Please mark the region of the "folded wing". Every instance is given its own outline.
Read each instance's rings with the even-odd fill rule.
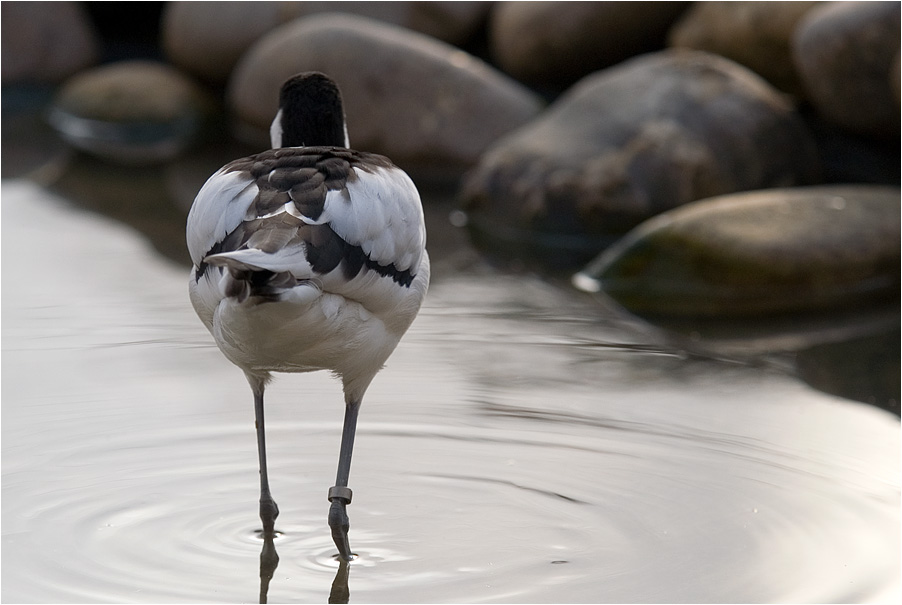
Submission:
[[[370,305],[389,295],[392,287],[409,287],[423,259],[425,242],[422,208],[416,188],[407,175],[382,156],[338,148],[279,148],[229,163],[210,178],[198,194],[188,220],[188,241],[197,282],[214,267],[224,268],[228,274],[223,294],[243,300],[256,296],[262,301],[277,300],[281,294],[300,285],[352,297],[363,291],[359,283],[386,283],[372,291]]]

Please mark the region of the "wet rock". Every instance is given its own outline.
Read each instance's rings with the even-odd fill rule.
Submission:
[[[526,2],[498,2],[490,18],[490,45],[493,58],[504,70],[520,80],[540,89],[561,90],[589,73],[612,65],[637,54],[662,48],[667,30],[688,4],[683,2]]]
[[[81,2],[3,2],[2,8],[2,81],[4,85],[16,82],[59,82],[80,70],[94,64],[99,59],[100,47],[96,33]]]
[[[574,279],[582,289],[602,291],[628,310],[641,315],[708,317],[745,316],[851,308],[899,299],[900,279],[900,190],[896,188],[858,185],[763,190],[740,193],[699,201],[650,219],[601,255]]]
[[[806,128],[785,98],[753,73],[728,60],[698,51],[672,50],[639,57],[581,80],[536,120],[500,140],[486,154],[465,180],[461,201],[476,235],[496,242],[521,238],[526,246],[549,247],[581,254],[583,263],[616,238],[652,215],[697,199],[741,190],[814,183],[819,175],[815,149]]]
[[[453,44],[465,43],[485,21],[491,2],[247,2],[220,3],[190,2],[172,2],[167,4],[163,20],[163,45],[170,60],[191,73],[213,83],[224,83],[242,55],[260,37],[271,30],[292,20],[322,12],[342,12],[354,14],[405,27],[424,33]]]
[[[737,2],[695,2],[671,30],[668,37],[670,46],[700,50],[720,55],[742,64],[766,79],[778,89],[798,95],[803,92],[802,85],[791,56],[791,39],[797,23],[817,2],[800,1],[774,2],[743,1]]]
[[[793,53],[809,99],[824,119],[856,133],[889,138],[898,137],[900,128],[899,106],[892,85],[894,61],[900,47],[900,2],[830,2],[811,10],[800,23],[793,39]]]
[[[358,17],[331,14],[314,16],[289,23],[267,34],[242,58],[229,85],[229,100],[236,116],[253,129],[251,133],[261,145],[268,145],[268,128],[277,108],[278,91],[284,79],[305,70],[323,71],[336,80],[343,94],[352,147],[385,154],[404,168],[458,172],[475,163],[486,147],[501,135],[525,123],[539,112],[542,103],[533,93],[467,53],[416,32]]]
[[[123,61],[83,72],[69,80],[58,93],[49,116],[50,123],[65,140],[77,148],[119,163],[150,163],[174,157],[191,143],[203,127],[212,104],[203,91],[188,78],[170,66],[148,61]]]

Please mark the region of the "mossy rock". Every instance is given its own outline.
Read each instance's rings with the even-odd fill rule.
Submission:
[[[897,188],[852,185],[763,190],[720,196],[686,205],[646,221],[597,258],[574,279],[583,289],[601,291],[625,308],[640,315],[688,317],[731,317],[818,311],[858,307],[900,298],[900,192]]]
[[[170,66],[152,61],[130,60],[106,65],[80,73],[66,82],[57,95],[49,115],[49,121],[63,139],[76,148],[117,163],[130,164],[147,164],[169,160],[177,156],[196,140],[216,108],[209,95],[188,77]]]

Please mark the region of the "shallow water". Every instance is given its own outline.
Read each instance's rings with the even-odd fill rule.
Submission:
[[[278,377],[267,393],[270,478],[281,512],[275,546],[280,560],[266,589],[270,602],[323,602],[349,592],[351,602],[897,602],[900,596],[900,422],[886,411],[816,391],[776,365],[688,357],[650,342],[645,333],[606,314],[588,298],[533,278],[478,268],[440,270],[419,318],[368,392],[361,415],[352,473],[351,544],[357,554],[344,586],[326,521],[326,490],[334,480],[342,412],[340,385],[325,373]],[[186,301],[187,269],[160,256],[137,231],[82,210],[22,179],[3,182],[2,597],[3,602],[253,602],[261,591],[256,453],[251,394],[240,372],[222,357]]]

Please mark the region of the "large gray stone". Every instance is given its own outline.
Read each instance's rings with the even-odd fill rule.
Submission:
[[[899,299],[900,275],[900,189],[862,185],[848,185],[765,190],[740,193],[699,201],[665,213],[644,223],[598,257],[574,281],[586,290],[598,289],[635,314],[662,316],[719,317],[843,309]]]
[[[488,232],[487,238],[504,239],[516,230],[542,236],[585,236],[587,261],[608,242],[653,215],[700,198],[743,190],[816,183],[819,174],[817,153],[805,126],[785,98],[752,72],[728,60],[698,51],[672,50],[639,57],[584,79],[553,104],[540,118],[499,140],[466,178],[461,198],[475,232]]]
[[[324,12],[340,12],[354,14],[405,27],[430,35],[452,44],[462,44],[470,38],[485,20],[491,3],[487,2],[339,2],[318,1],[303,2],[238,1],[234,2],[168,2],[163,16],[162,35],[164,47],[170,60],[184,69],[212,83],[224,83],[242,55],[256,40],[269,31],[292,20]]]
[[[744,1],[735,2],[711,1],[694,3],[671,30],[668,36],[670,45],[674,47],[701,50],[720,55],[742,64],[766,79],[777,88],[800,96],[803,89],[791,55],[791,38],[798,22],[809,10],[819,3],[812,1],[794,1],[778,2]]]
[[[2,29],[2,79],[3,85],[19,82],[56,83],[93,64],[99,59],[100,48],[99,41],[88,16],[80,2],[4,2],[0,5]]]
[[[539,89],[555,90],[562,89],[588,74],[643,52],[662,49],[668,29],[689,3],[683,2],[532,2],[512,1],[497,3],[490,18],[490,46],[494,61],[514,77]]]
[[[893,88],[893,78],[897,77],[898,67],[894,61],[900,46],[900,2],[828,2],[809,12],[798,26],[793,43],[793,54],[809,98],[823,118],[852,132],[884,138],[898,138],[900,129],[899,106]]]
[[[301,71],[314,70],[329,74],[342,89],[351,144],[354,148],[385,154],[404,168],[458,171],[475,163],[485,149],[500,136],[534,118],[542,106],[536,95],[469,54],[429,37],[401,28],[354,16],[331,14],[298,19],[267,34],[242,58],[229,84],[229,102],[237,117],[252,128],[258,142],[266,145],[269,126],[277,110],[278,92],[285,79]]]
[[[161,33],[163,47],[169,60],[183,69],[211,83],[225,83],[241,56],[257,39],[289,18],[288,6],[295,3],[268,1],[205,2],[177,1],[166,3],[163,15]]]

